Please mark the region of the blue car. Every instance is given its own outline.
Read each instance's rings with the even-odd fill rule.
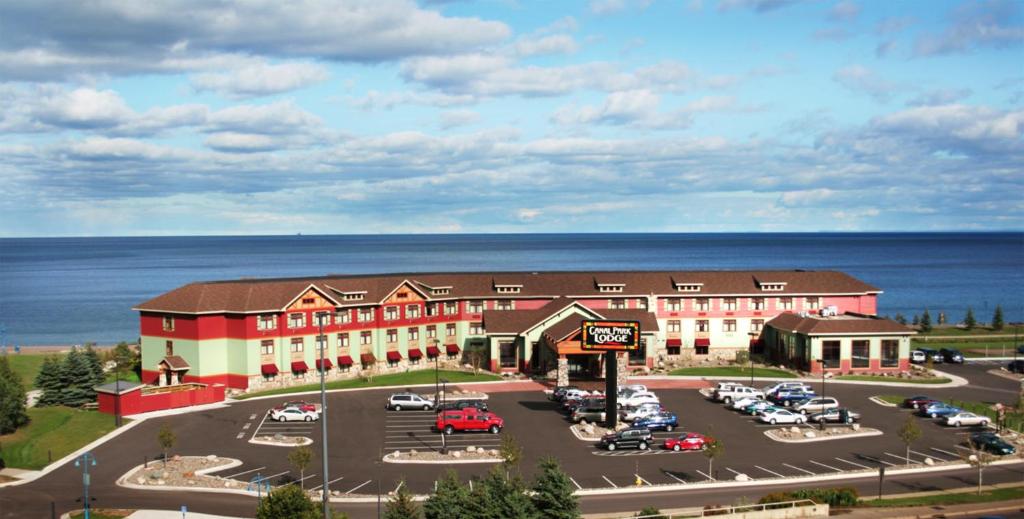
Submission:
[[[953,414],[955,414],[962,411],[962,409],[956,407],[942,402],[939,402],[920,407],[917,413],[918,415],[934,418],[941,418]]]
[[[795,402],[812,398],[818,396],[812,391],[802,391],[799,390],[795,391],[781,391],[775,394],[771,399],[774,402],[783,406],[788,406]]]
[[[766,401],[760,401],[744,407],[744,412],[751,415],[757,415],[768,409],[777,408],[775,405],[770,402]]]
[[[678,427],[678,421],[677,417],[674,413],[666,412],[662,412],[639,419],[633,422],[632,427],[639,428],[645,428],[651,430],[660,430],[671,431]]]

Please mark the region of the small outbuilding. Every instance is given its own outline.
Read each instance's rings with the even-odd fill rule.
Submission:
[[[802,370],[821,373],[822,368],[829,372],[848,373],[898,373],[909,369],[910,339],[916,332],[896,321],[871,315],[848,313],[837,315],[820,315],[783,313],[766,323],[763,337],[765,352],[769,360]]]

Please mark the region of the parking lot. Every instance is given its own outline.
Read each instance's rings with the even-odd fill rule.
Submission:
[[[462,450],[470,446],[489,449],[497,449],[500,445],[500,436],[482,432],[452,434],[444,437],[435,429],[436,415],[435,411],[395,411],[387,410],[384,427],[384,452],[389,453],[396,451],[407,452],[412,450],[440,452],[442,446]]]

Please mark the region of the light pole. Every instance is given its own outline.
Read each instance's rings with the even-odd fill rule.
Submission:
[[[440,408],[443,409],[446,398],[447,393],[446,389],[446,385],[449,381],[445,378],[441,378],[440,381],[443,385],[442,394],[442,404]],[[447,454],[446,441],[445,432],[442,428],[441,433],[442,444],[441,453],[443,455]],[[442,424],[444,422],[442,419]]]
[[[822,399],[824,399],[826,395],[825,386],[825,371],[827,367],[827,362],[823,359],[818,359],[821,365],[822,377]],[[825,427],[825,420],[823,419],[819,421],[819,430],[824,431]],[[826,410],[822,407],[822,413]],[[824,403],[824,400],[821,401]]]
[[[323,484],[321,489],[322,499],[322,513],[324,518],[329,518],[329,497],[330,493],[328,485],[330,480],[328,474],[328,439],[326,418],[328,403],[327,405],[325,386],[325,374],[326,368],[324,356],[324,351],[326,348],[326,338],[323,332],[324,320],[327,313],[322,311],[318,313],[318,341],[320,361],[320,377],[321,411],[320,415],[322,438],[322,460]]]
[[[432,342],[433,346],[436,350],[437,354],[433,356],[435,365],[435,401],[434,399],[435,408],[436,410],[438,405],[440,397],[439,392],[439,359],[440,355],[439,346],[439,342],[437,339],[433,339]]]
[[[75,467],[83,467],[83,479],[84,495],[83,499],[84,507],[84,518],[89,519],[91,507],[89,501],[89,495],[88,491],[90,483],[89,466],[96,466],[96,461],[94,456],[89,452],[85,452],[75,460]]]

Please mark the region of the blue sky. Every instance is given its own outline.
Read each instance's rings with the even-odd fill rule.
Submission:
[[[0,10],[0,236],[487,232],[1020,230],[1024,223],[1024,3],[1013,1],[592,0],[571,2],[378,0],[297,2],[172,0],[164,2],[7,0]]]

